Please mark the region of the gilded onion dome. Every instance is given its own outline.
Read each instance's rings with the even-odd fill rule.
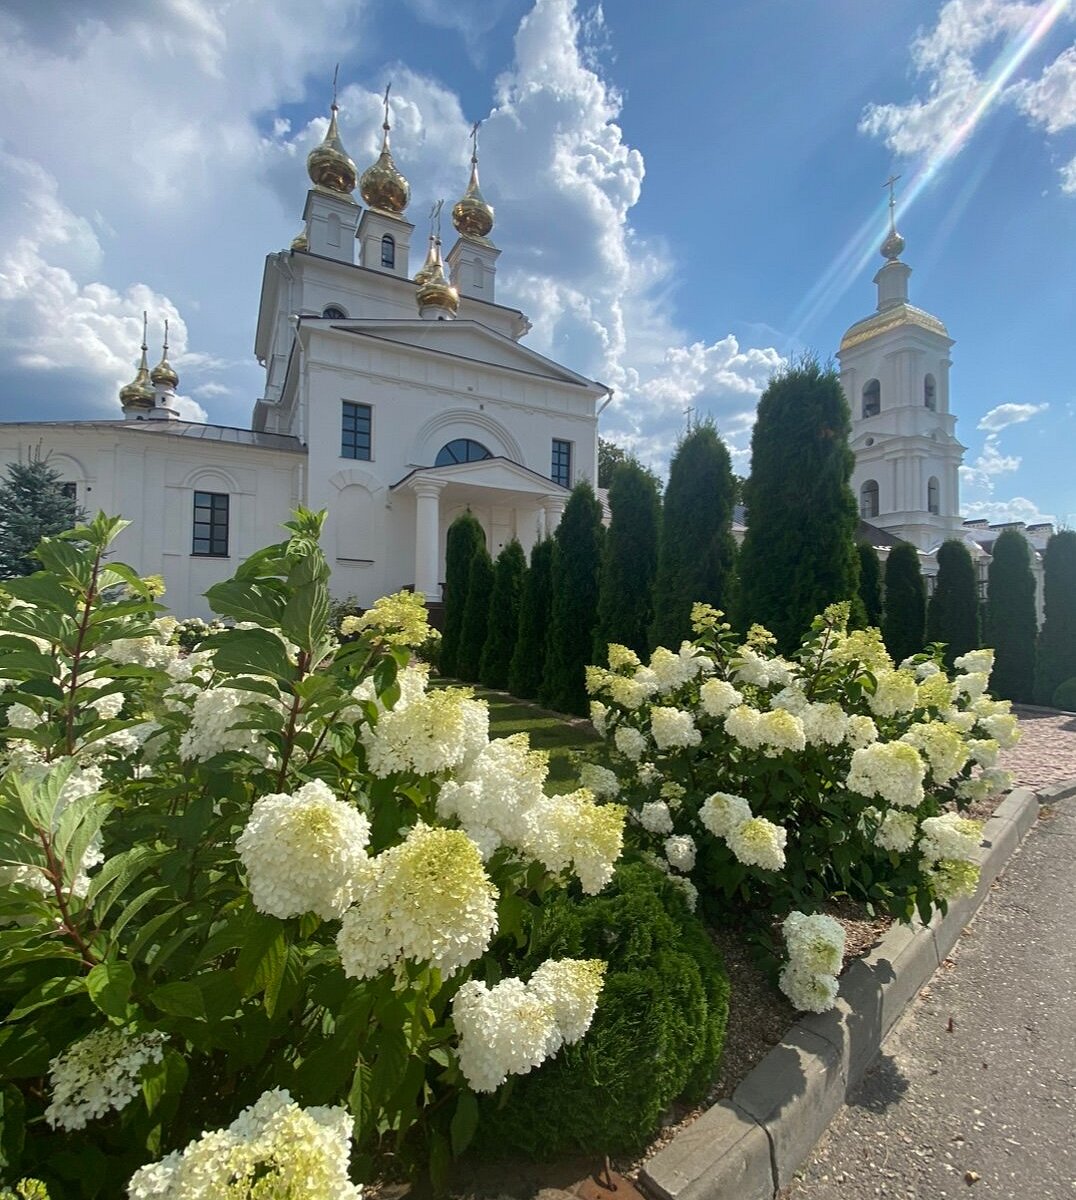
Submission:
[[[484,198],[479,187],[477,157],[472,154],[470,181],[464,194],[452,209],[452,218],[454,226],[461,235],[478,238],[486,237],[492,229],[494,221],[494,209]]]
[[[151,370],[150,377],[153,384],[166,386],[174,389],[178,387],[179,379],[178,375],[168,360],[167,356],[169,347],[168,338],[168,322],[166,318],[165,325],[165,334],[161,361]]]
[[[141,347],[141,358],[136,375],[133,380],[120,389],[119,397],[124,408],[150,409],[154,404],[154,395],[150,382],[150,372],[148,366],[146,332],[147,316],[144,312],[143,321],[143,337]]]
[[[323,141],[311,150],[307,159],[308,174],[315,185],[340,194],[349,195],[356,187],[357,167],[345,150],[339,135],[337,119],[338,105],[333,100],[330,122]]]
[[[396,166],[391,154],[389,140],[390,127],[388,98],[390,88],[386,87],[384,103],[383,137],[381,150],[378,159],[362,174],[359,184],[361,194],[364,200],[370,207],[394,214],[402,213],[410,200],[410,184]]]
[[[430,280],[437,271],[437,252],[435,235],[430,233],[428,250],[425,260],[413,277],[414,281],[421,286]]]
[[[453,315],[458,311],[459,299],[457,289],[450,284],[445,273],[441,252],[439,239],[433,237],[427,263],[432,257],[431,272],[421,283],[416,294],[417,301],[420,312],[427,308],[439,308]]]
[[[880,248],[880,253],[889,261],[897,261],[905,246],[905,241],[903,237],[894,227],[888,233]]]
[[[305,251],[309,249],[309,240],[305,225],[294,238],[291,243],[291,249],[294,251]]]

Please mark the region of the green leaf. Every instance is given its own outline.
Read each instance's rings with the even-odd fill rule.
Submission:
[[[464,1089],[460,1094],[450,1125],[451,1150],[454,1157],[459,1157],[471,1142],[478,1125],[479,1117],[479,1109],[476,1095],[469,1089]]]
[[[305,651],[310,652],[325,633],[328,621],[330,606],[328,589],[324,582],[316,580],[296,586],[288,598],[281,621],[281,628],[285,635]],[[303,569],[309,560],[303,560],[299,568]]]
[[[214,649],[214,665],[218,670],[231,675],[249,674],[267,676],[280,681],[289,682],[296,677],[296,669],[289,661],[285,647],[279,637],[265,629],[249,629],[245,630],[230,630],[226,635],[217,635],[206,640],[203,645]]]
[[[248,921],[248,931],[240,952],[234,971],[236,982],[243,994],[249,996],[266,988],[276,972],[282,971],[287,952],[287,946],[283,924],[276,918],[254,913]]]
[[[173,1016],[201,1019],[205,1016],[205,1007],[202,992],[196,983],[189,981],[175,981],[154,989],[150,994],[149,999],[160,1011]]]
[[[127,1005],[135,979],[135,972],[128,962],[107,962],[98,964],[92,968],[86,979],[86,987],[91,999],[102,1012],[111,1017],[122,1020],[126,1015]]]
[[[297,946],[288,946],[278,969],[274,960],[274,968],[266,983],[263,1000],[265,1009],[269,1017],[273,1018],[278,1012],[287,1013],[301,994],[303,970],[302,954]]]
[[[145,845],[138,845],[107,860],[91,880],[86,898],[87,905],[93,907],[96,920],[100,923],[111,907],[136,878],[164,857],[164,853]],[[102,895],[111,883],[116,885],[109,890],[107,897]]]
[[[43,981],[26,993],[10,1012],[7,1017],[7,1022],[15,1022],[34,1011],[57,1003],[69,996],[85,991],[86,979],[80,976],[53,976]]]
[[[206,596],[215,612],[224,616],[230,616],[239,621],[249,621],[263,627],[274,628],[279,627],[286,601],[280,584],[273,582],[258,582],[236,578],[218,583],[208,589]]]
[[[347,1106],[355,1121],[355,1140],[360,1143],[366,1134],[372,1130],[372,1112],[370,1087],[372,1071],[369,1065],[359,1054],[347,1098]]]
[[[0,1173],[5,1174],[15,1172],[22,1154],[24,1139],[25,1105],[21,1091],[13,1083],[6,1083],[0,1091]]]
[[[144,1070],[142,1077],[142,1091],[148,1113],[153,1116],[163,1104],[162,1116],[170,1116],[177,1107],[188,1077],[188,1069],[185,1059],[176,1051],[168,1048],[160,1062],[152,1063]]]

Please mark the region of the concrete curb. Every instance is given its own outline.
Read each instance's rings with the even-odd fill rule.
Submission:
[[[841,977],[839,1003],[827,1013],[803,1017],[738,1086],[731,1098],[714,1105],[642,1166],[639,1181],[647,1193],[662,1200],[771,1200],[792,1178],[878,1053],[883,1042],[907,1006],[948,955],[1008,861],[1037,819],[1039,806],[1076,794],[1076,779],[1037,792],[1022,787],[1010,793],[985,824],[980,855],[981,879],[975,896],[952,904],[944,917],[937,913],[929,924],[894,925],[867,957],[853,961]]]

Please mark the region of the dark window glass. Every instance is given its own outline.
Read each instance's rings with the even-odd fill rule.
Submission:
[[[492,457],[490,451],[483,445],[471,439],[463,438],[451,441],[440,450],[435,460],[434,466],[444,466],[484,460]]]
[[[385,234],[381,241],[381,263],[382,267],[395,268],[395,242],[391,235]]]
[[[192,555],[226,557],[229,552],[228,541],[229,519],[229,495],[225,494],[194,491]]]
[[[862,416],[866,418],[880,413],[880,382],[876,379],[872,379],[864,386],[862,396]]]
[[[371,419],[372,411],[370,405],[344,401],[342,407],[341,457],[368,461],[372,460]]]
[[[60,484],[60,490],[64,496],[74,501],[77,501],[77,483],[72,481],[65,481]]]
[[[938,479],[933,476],[928,482],[928,512],[932,514],[938,514],[940,510],[940,491]]]
[[[868,520],[879,516],[879,488],[876,481],[870,480],[862,485],[860,496],[860,516]]]
[[[346,319],[346,312],[338,306],[330,305],[323,310],[323,318],[336,319]]]
[[[932,375],[926,375],[924,383],[924,404],[927,409],[936,410],[936,386],[935,381]]]
[[[552,439],[552,456],[551,479],[562,486],[567,488],[571,487],[571,442],[560,439]]]

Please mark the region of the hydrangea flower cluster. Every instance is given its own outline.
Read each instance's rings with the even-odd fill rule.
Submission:
[[[280,704],[263,694],[225,686],[204,688],[190,684],[182,684],[172,691],[178,697],[193,695],[190,711],[189,724],[181,736],[178,753],[181,760],[207,761],[219,754],[230,751],[249,755],[268,766],[274,762],[273,752],[255,729],[243,727],[250,717],[250,705]]]
[[[76,1130],[84,1128],[89,1120],[100,1118],[108,1112],[122,1110],[139,1093],[143,1068],[162,1059],[164,1036],[156,1033],[137,1035],[111,1026],[93,1032],[73,1044],[50,1062],[49,1077],[51,1100],[44,1116],[53,1129]]]
[[[838,993],[837,973],[841,970],[845,945],[844,930],[836,920],[823,914],[808,915],[794,910],[784,921],[782,930],[789,959],[779,977],[779,986],[797,1010],[821,1013],[833,1007]]]
[[[517,978],[508,978],[491,987],[473,979],[459,989],[452,1006],[452,1017],[459,1039],[460,1068],[475,1092],[493,1092],[512,1074],[525,1074],[558,1052],[562,1046],[576,1043],[590,1027],[603,984],[605,965],[600,960],[548,960],[536,970],[528,984]]]
[[[980,822],[965,818],[955,813],[945,813],[935,817],[926,818],[921,824],[919,849],[932,891],[937,899],[946,901],[974,894],[978,886],[980,872],[977,860],[977,852],[981,844],[982,826]]]
[[[340,625],[341,635],[350,636],[370,631],[377,640],[389,645],[417,648],[429,641],[433,632],[428,623],[425,597],[421,592],[401,591],[379,599],[372,606],[359,616],[351,615],[344,617]]]
[[[489,719],[486,703],[474,699],[465,689],[439,689],[401,696],[393,708],[381,713],[375,724],[361,726],[360,735],[366,748],[367,764],[374,775],[383,778],[393,774],[413,772],[420,775],[435,775],[458,766],[480,753],[488,741]],[[425,678],[416,672],[411,675],[412,681]]]
[[[699,811],[699,819],[705,828],[716,837],[725,841],[740,862],[747,866],[757,866],[766,870],[777,871],[784,867],[788,830],[764,818],[753,816],[749,802],[742,797],[725,793],[713,793],[704,802]]]
[[[348,1175],[353,1121],[347,1110],[337,1107],[300,1108],[285,1089],[274,1089],[266,1092],[225,1129],[207,1132],[184,1148],[138,1170],[128,1183],[128,1200],[211,1200],[225,1196],[239,1200],[289,1200],[308,1197],[320,1200],[361,1200],[363,1188],[350,1182]]]

